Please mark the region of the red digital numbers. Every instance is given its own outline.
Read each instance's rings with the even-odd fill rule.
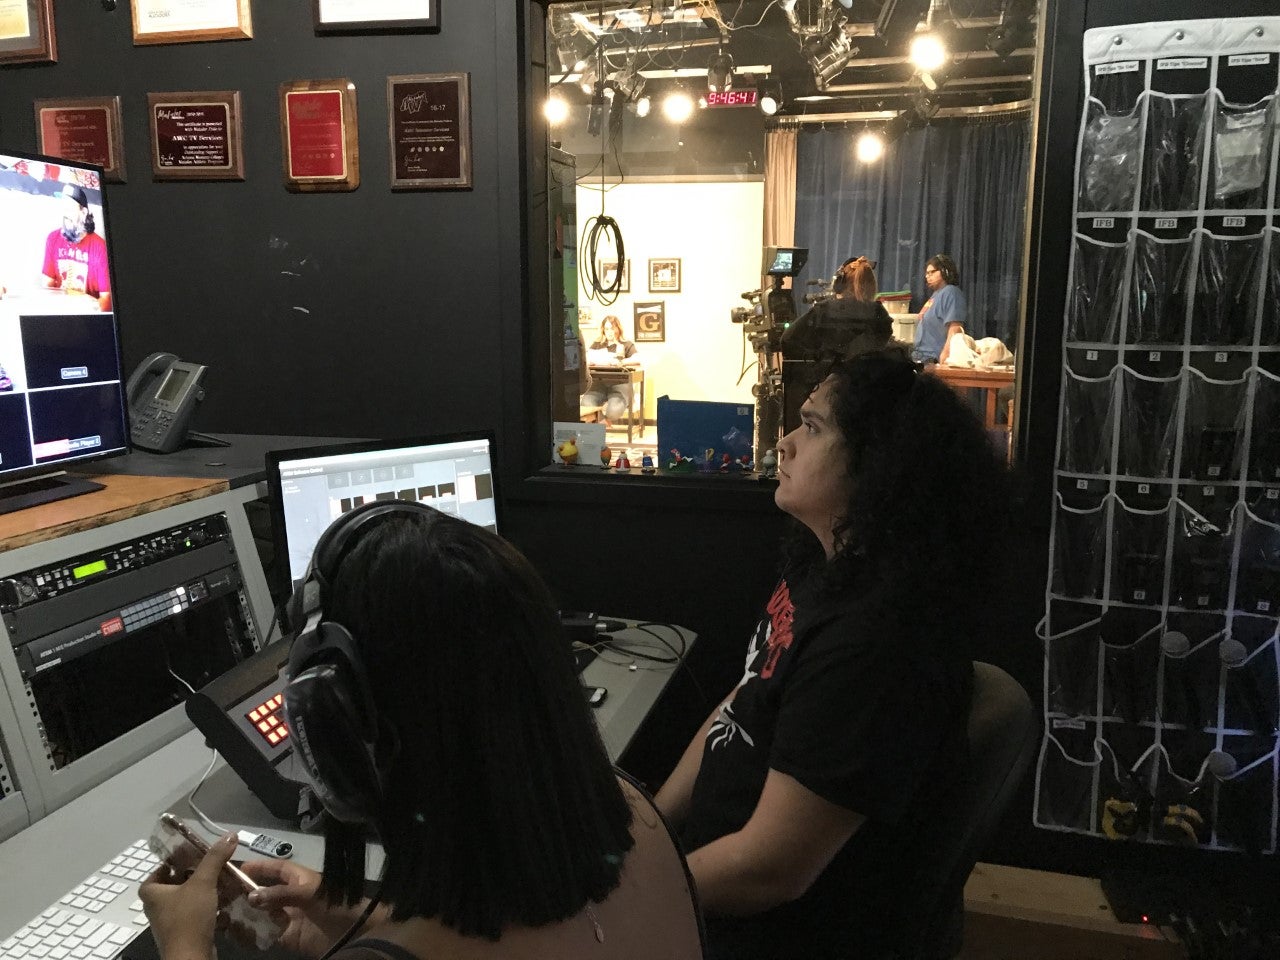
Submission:
[[[706,95],[707,106],[755,106],[758,101],[758,92],[754,90],[744,90],[740,91],[710,92]]]
[[[283,702],[282,694],[277,694],[248,712],[246,718],[272,747],[280,746],[290,735],[281,713]]]

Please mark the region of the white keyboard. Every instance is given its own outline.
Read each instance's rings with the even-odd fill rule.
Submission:
[[[135,842],[41,913],[0,943],[0,960],[111,960],[148,925],[137,895],[138,884],[150,874],[159,863],[142,840]]]

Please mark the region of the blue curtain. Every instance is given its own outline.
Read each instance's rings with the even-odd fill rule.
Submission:
[[[925,300],[924,265],[929,256],[945,252],[955,260],[969,305],[968,332],[975,337],[996,336],[1016,350],[1016,323],[1023,251],[1027,171],[1031,139],[1029,115],[1001,121],[952,119],[911,130],[888,148],[882,160],[866,165],[855,158],[854,145],[863,128],[801,129],[797,147],[796,245],[810,247],[809,262],[796,291],[806,290],[805,279],[828,278],[847,257],[863,255],[879,262],[877,277],[881,291],[911,289],[913,310],[918,310]]]

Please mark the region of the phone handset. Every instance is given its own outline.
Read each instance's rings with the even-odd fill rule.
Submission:
[[[130,411],[131,434],[134,447],[158,453],[168,453],[180,448],[186,440],[190,423],[197,406],[205,398],[201,381],[207,369],[204,365],[185,363],[172,353],[156,352],[144,359],[129,377],[126,390]]]

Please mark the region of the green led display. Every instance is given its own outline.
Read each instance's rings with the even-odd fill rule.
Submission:
[[[105,560],[99,560],[74,568],[72,572],[75,579],[79,580],[103,572],[107,571],[107,564]]]

